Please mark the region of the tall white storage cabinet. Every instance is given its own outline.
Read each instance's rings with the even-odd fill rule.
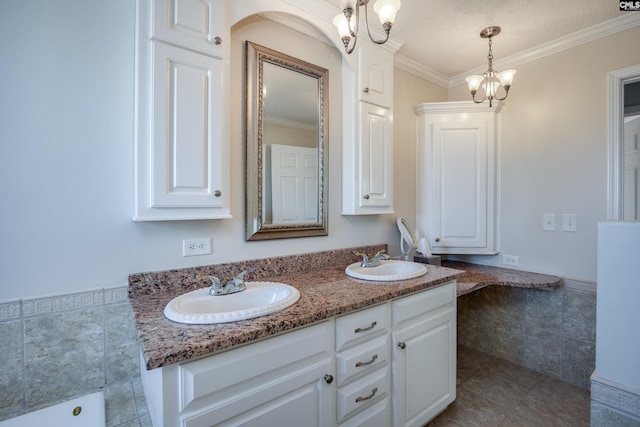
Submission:
[[[135,206],[134,221],[230,218],[229,198],[228,111],[227,77],[229,73],[229,29],[224,20],[224,0],[193,2],[177,0],[138,0],[136,34],[136,87]]]
[[[354,62],[349,65],[343,64],[343,86],[345,90],[343,97],[343,117],[354,119],[343,120],[342,162],[343,179],[342,190],[342,215],[382,214],[393,213],[393,134],[392,117],[393,95],[393,54],[378,47],[372,47],[362,40],[361,45],[350,59],[355,56]],[[354,91],[347,91],[350,86]]]
[[[468,102],[422,103],[414,107],[417,117],[418,136],[417,147],[417,230],[419,235],[426,238],[434,253],[443,254],[481,254],[492,255],[498,253],[497,166],[497,149],[499,142],[501,104],[493,108]]]

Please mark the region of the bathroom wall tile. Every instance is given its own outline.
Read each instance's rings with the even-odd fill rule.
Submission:
[[[18,320],[12,321],[0,322],[0,391],[0,419],[7,417],[21,410],[24,406],[23,396],[24,382],[22,366],[23,362],[22,322]]]
[[[564,291],[561,287],[557,289],[547,290],[528,289],[526,293],[526,323],[527,327],[533,327],[559,333],[562,331],[562,307]]]
[[[640,419],[633,418],[625,414],[619,412],[598,402],[591,401],[590,424],[591,427],[638,427],[640,424]]]
[[[140,420],[140,427],[153,427],[151,421],[151,420],[149,415],[145,415],[141,417],[140,416],[139,422]]]
[[[482,351],[489,354],[493,354],[493,346],[494,337],[493,326],[493,287],[488,287],[460,297],[465,299],[462,315],[458,318],[460,324],[458,330],[460,343]]]
[[[106,305],[105,310],[106,357],[106,380],[108,384],[131,379],[139,376],[139,343],[132,310],[128,302],[124,304]]]
[[[26,406],[33,407],[45,403],[64,400],[97,389],[105,384],[104,361],[104,310],[102,306],[94,306],[77,310],[73,310],[24,319],[24,342],[26,382]]]
[[[0,303],[0,321],[19,319],[21,315],[21,302],[19,300]]]
[[[496,315],[495,326],[494,355],[500,358],[519,364],[524,364],[525,350],[525,332],[524,319],[520,320],[513,320],[508,316],[503,317]]]
[[[590,385],[590,377],[595,368],[595,343],[579,340],[564,336],[562,347],[562,369],[561,378],[568,383],[573,384],[585,389],[589,389]]]
[[[525,355],[525,366],[531,369],[551,375],[559,378],[561,374],[562,344],[562,338],[561,334],[534,327],[529,327],[528,324],[526,328]]]
[[[496,317],[515,322],[524,322],[525,317],[526,299],[526,289],[509,287],[495,286],[494,293],[494,308]]]
[[[108,385],[105,389],[106,415],[107,427],[113,427],[132,422],[138,423],[135,407],[135,403],[132,388],[130,381],[127,381]]]
[[[136,407],[136,411],[139,417],[149,414],[148,406],[146,400],[142,383],[139,377],[131,381],[133,390],[134,399]]]
[[[592,292],[587,292],[571,289],[567,289],[564,294],[563,309],[563,334],[573,338],[595,343],[596,316],[596,294]]]

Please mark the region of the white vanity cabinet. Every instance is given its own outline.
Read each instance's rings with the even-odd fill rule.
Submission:
[[[324,377],[334,373],[333,343],[334,332],[332,322],[325,322],[283,335],[201,359],[172,365],[159,369],[142,372],[142,380],[154,427],[170,426],[191,427],[254,425],[301,426],[331,426],[335,415],[333,377]]]
[[[442,103],[424,103],[414,107],[417,117],[418,132],[417,151],[417,207],[416,218],[418,234],[427,238],[433,252],[437,254],[476,254],[493,255],[499,252],[497,193],[497,150],[500,132],[500,103],[495,107],[491,108],[483,104],[479,105],[472,102],[446,102]]]
[[[343,65],[343,101],[342,180],[342,215],[381,214],[393,213],[393,54],[379,47],[371,47],[363,40],[360,46],[348,60],[353,61]]]
[[[393,423],[394,427],[409,426],[422,426],[445,409],[456,398],[456,286],[454,281],[431,290],[392,302],[393,353]]]
[[[224,2],[220,0],[193,2],[177,0],[137,0],[136,46],[135,201],[134,221],[230,218],[229,196],[228,99],[229,50],[228,46],[230,31],[224,20]]]
[[[379,427],[424,425],[455,399],[456,321],[456,285],[454,281],[418,293],[390,301],[277,336],[191,361],[182,362],[151,370],[142,369],[141,376],[153,426],[199,427],[249,425],[270,426]]]

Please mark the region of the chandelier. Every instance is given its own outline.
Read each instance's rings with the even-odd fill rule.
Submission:
[[[382,40],[375,40],[371,34],[368,21],[368,7],[369,0],[341,0],[341,4],[343,8],[343,13],[336,16],[333,20],[334,25],[336,26],[345,48],[346,54],[351,54],[355,47],[357,40],[359,28],[360,7],[364,6],[365,23],[368,35],[371,41],[377,44],[383,44],[388,41],[391,28],[395,19],[396,14],[402,3],[398,0],[377,0],[373,7],[375,13],[377,14],[387,37]],[[352,18],[355,12],[355,22],[352,26]],[[349,47],[352,38],[354,43]]]
[[[466,78],[467,83],[473,99],[474,103],[481,103],[488,99],[490,108],[493,100],[501,101],[507,98],[509,90],[513,81],[513,77],[516,71],[511,69],[499,72],[493,69],[492,38],[500,33],[501,29],[499,26],[491,26],[482,30],[480,34],[480,38],[488,38],[489,50],[488,57],[488,69],[484,72],[482,76],[478,75],[473,75]],[[481,99],[476,98],[477,91],[481,86],[484,92]],[[504,96],[499,96],[498,92],[501,87],[500,93]]]

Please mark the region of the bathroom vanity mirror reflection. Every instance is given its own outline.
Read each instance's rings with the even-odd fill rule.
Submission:
[[[327,155],[328,115],[327,107],[328,85],[328,70],[276,51],[247,41],[245,45],[246,71],[245,87],[246,93],[246,240],[258,240],[327,235]]]

